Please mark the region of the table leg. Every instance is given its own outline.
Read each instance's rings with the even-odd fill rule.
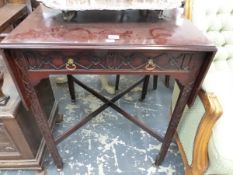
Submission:
[[[48,123],[46,115],[42,108],[41,103],[40,105],[39,99],[31,81],[29,77],[27,63],[24,58],[21,54],[15,54],[7,52],[5,52],[5,57],[4,57],[9,68],[15,81],[24,103],[26,108],[31,110],[32,116],[35,120],[41,133],[43,138],[45,141],[47,148],[53,159],[58,169],[62,169],[63,167],[63,163],[58,151],[55,141]]]
[[[51,131],[47,120],[46,115],[42,109],[42,108],[36,93],[34,89],[31,92],[31,96],[32,102],[30,108],[34,116],[38,126],[44,139],[48,150],[51,154],[54,161],[58,169],[59,170],[63,168],[63,163],[56,146],[54,138]]]
[[[161,164],[165,157],[171,142],[176,131],[178,125],[183,113],[185,106],[187,103],[189,96],[191,92],[191,85],[190,85],[183,87],[183,88],[180,93],[174,110],[170,120],[169,125],[166,132],[160,151],[155,161],[155,165],[157,165],[157,166]]]

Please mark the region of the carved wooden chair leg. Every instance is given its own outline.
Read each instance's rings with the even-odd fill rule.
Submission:
[[[148,86],[150,77],[148,74],[148,76],[144,81],[142,92],[141,99],[139,100],[144,100],[146,96],[148,88]],[[119,90],[120,75],[116,75],[115,86],[115,91]],[[158,76],[156,75],[154,75],[153,78],[153,89],[157,89]]]
[[[199,126],[196,132],[195,141],[194,139],[193,146],[192,161],[191,165],[189,164],[182,144],[178,134],[176,132],[176,140],[185,168],[185,175],[195,175],[204,174],[207,169],[209,165],[208,154],[208,145],[210,137],[212,133],[212,129],[218,119],[222,116],[223,110],[221,105],[217,98],[214,94],[209,94],[205,92],[202,90],[199,91],[199,96],[204,107],[205,111],[201,120],[199,124]]]
[[[119,87],[120,75],[116,75],[115,86],[115,91],[119,90]]]
[[[73,78],[72,80],[72,75],[67,75],[68,85],[70,95],[71,99],[71,102],[74,103],[76,102],[75,90],[74,85]]]
[[[158,77],[159,76],[155,75],[153,77],[153,89],[156,90],[157,88]]]
[[[151,75],[147,75],[145,78],[144,82],[143,83],[143,87],[141,96],[140,101],[143,101],[145,98],[147,93],[148,87],[150,76]]]

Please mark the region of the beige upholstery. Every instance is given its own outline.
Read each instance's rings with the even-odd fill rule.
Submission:
[[[223,114],[214,126],[211,137],[208,144],[209,166],[206,174],[226,174],[233,175],[233,140],[232,136],[233,132],[233,62],[233,0],[193,0],[192,5],[192,22],[201,30],[215,43],[218,48],[218,51],[216,55],[202,87],[206,92],[213,93],[216,95],[223,108]],[[182,144],[189,163],[191,166],[193,153],[193,144],[197,129],[204,112],[203,105],[199,98],[197,98],[194,105],[191,109],[186,108],[181,122],[178,129],[178,134]],[[175,104],[179,90],[177,86],[174,87],[172,107]]]

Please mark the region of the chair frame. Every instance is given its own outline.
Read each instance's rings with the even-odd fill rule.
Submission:
[[[223,112],[221,105],[218,100],[216,96],[213,94],[207,93],[202,90],[200,90],[199,95],[205,109],[205,112],[202,118],[198,127],[194,142],[192,161],[191,165],[188,164],[187,158],[185,154],[184,149],[177,133],[175,134],[177,144],[185,167],[185,175],[200,175],[204,174],[207,169],[209,164],[208,155],[208,145],[210,137],[212,133],[212,129],[217,120],[219,119]]]
[[[207,169],[209,165],[208,150],[208,145],[210,137],[212,133],[212,129],[216,122],[220,117],[222,115],[223,111],[222,107],[216,95],[212,93],[205,92],[204,90],[200,90],[198,94],[204,107],[205,111],[205,112],[201,120],[197,130],[194,142],[193,149],[192,158],[192,162],[190,166],[187,159],[187,158],[185,154],[183,146],[177,132],[175,136],[177,144],[181,155],[182,160],[184,164],[185,171],[185,175],[200,175],[204,174]],[[193,1],[191,0],[186,0],[184,8],[185,8],[185,17],[188,19],[192,20],[192,5]]]

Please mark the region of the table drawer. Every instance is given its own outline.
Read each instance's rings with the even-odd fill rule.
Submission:
[[[44,51],[25,51],[23,54],[29,67],[28,66],[29,70],[79,70],[116,70],[139,71],[157,71],[178,70],[182,70],[187,71],[192,63],[192,59],[193,53],[188,53],[170,52],[172,53],[154,52],[116,51],[89,50],[80,50],[70,51],[66,50],[60,51]]]

